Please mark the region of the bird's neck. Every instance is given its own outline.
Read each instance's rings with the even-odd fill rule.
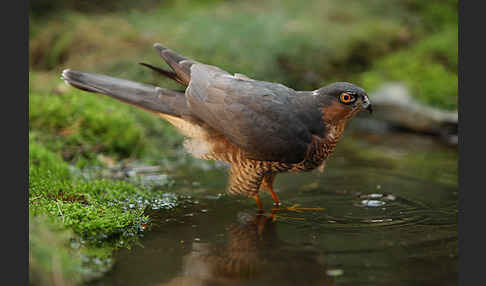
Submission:
[[[335,147],[339,141],[342,136],[345,126],[345,122],[339,124],[328,124],[326,127],[326,132],[322,137],[314,136],[313,142],[313,146],[312,150],[308,156],[309,160],[306,160],[308,164],[304,163],[304,165],[310,164],[308,169],[312,169],[322,164],[334,151]]]
[[[345,120],[340,120],[342,121],[332,122],[325,122],[326,130],[325,128],[325,133],[323,137],[325,142],[323,143],[337,143],[341,138],[343,134],[347,121]]]

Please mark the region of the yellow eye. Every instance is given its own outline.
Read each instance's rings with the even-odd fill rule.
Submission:
[[[351,103],[353,100],[355,98],[351,95],[345,92],[340,95],[340,101],[343,103]]]

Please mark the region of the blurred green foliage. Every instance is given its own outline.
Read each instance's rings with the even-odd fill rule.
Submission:
[[[35,216],[31,215],[29,218],[29,275],[30,285],[50,286],[53,285],[78,285],[81,280],[82,267],[80,257],[78,253],[73,253],[68,247],[73,236],[71,231],[61,228],[57,225],[50,222],[46,216]]]
[[[458,0],[430,0],[426,1],[420,0],[404,0],[407,9],[419,16],[417,26],[421,29],[425,31],[425,33],[430,32],[435,32],[439,31],[446,26],[458,26]]]
[[[30,73],[31,83],[31,90],[29,98],[29,128],[37,140],[53,151],[61,154],[64,160],[74,163],[79,167],[96,164],[98,154],[109,155],[115,159],[138,158],[152,154],[171,153],[170,147],[179,143],[182,139],[169,124],[156,116],[105,96],[91,94],[72,88],[67,88],[63,82],[59,83],[61,90],[56,90],[56,85],[49,82],[45,83],[44,87],[51,85],[51,88],[44,91],[35,91],[41,80],[41,75],[34,73]]]
[[[415,30],[418,40],[417,40],[395,52],[385,55],[373,63],[370,69],[356,77],[356,81],[368,90],[374,90],[386,81],[399,81],[404,83],[412,90],[411,94],[423,103],[433,106],[451,110],[457,109],[457,98],[458,78],[457,74],[458,64],[458,29],[457,0],[435,0],[429,1],[407,0],[408,8],[420,15],[420,25],[416,25]]]
[[[172,87],[177,86],[155,78],[149,71],[135,65],[137,61],[160,63],[160,59],[151,46],[155,42],[160,42],[184,55],[206,63],[217,65],[232,72],[240,72],[259,79],[281,82],[297,89],[311,90],[333,81],[361,81],[369,91],[388,80],[401,80],[411,87],[414,95],[425,103],[444,108],[452,109],[456,107],[453,97],[456,92],[454,74],[457,61],[457,38],[452,27],[457,27],[457,0],[433,0],[429,1],[409,0],[374,0],[363,2],[349,0],[335,1],[307,1],[305,6],[298,1],[165,1],[159,4],[149,1],[139,6],[149,9],[138,9],[137,5],[119,4],[123,9],[108,13],[100,14],[104,6],[95,9],[96,13],[83,13],[92,10],[79,8],[74,4],[68,7],[75,8],[47,17],[31,17],[30,57],[32,70],[58,71],[66,67],[89,70]],[[423,63],[426,58],[423,72],[412,67]],[[401,72],[404,60],[409,67],[409,72]],[[417,45],[427,45],[434,42],[427,52]],[[103,4],[110,8],[112,0]],[[448,58],[446,62],[442,59],[444,52]]]
[[[147,80],[148,76],[133,64],[137,61],[144,60],[156,63],[161,61],[151,45],[158,41],[181,53],[204,62],[219,65],[233,72],[242,72],[251,76],[273,81],[281,81],[297,88],[309,89],[318,87],[329,77],[361,70],[372,59],[394,49],[397,44],[408,40],[406,31],[399,22],[407,16],[401,9],[392,9],[396,1],[371,1],[365,5],[348,0],[339,3],[335,1],[308,1],[306,6],[294,1],[247,1],[239,2],[217,1],[166,1],[157,8],[142,12],[137,10],[100,16],[66,12],[58,17],[46,20],[33,20],[31,24],[35,27],[31,36],[31,66],[36,69],[50,69],[57,67],[95,68],[100,72],[108,72],[114,75],[123,76],[136,80]],[[388,7],[391,13],[382,14]]]
[[[105,97],[88,95],[75,91],[67,95],[45,95],[31,94],[29,98],[29,129],[41,132],[39,137],[46,138],[45,142],[55,151],[61,151],[63,157],[69,160],[83,156],[90,158],[100,152],[121,157],[138,156],[144,151],[144,127],[139,124],[131,113],[127,112],[128,106],[115,105],[111,106]],[[100,100],[106,104],[100,104]]]
[[[119,0],[115,1],[111,0],[31,0],[29,3],[29,11],[32,17],[51,17],[55,13],[62,13],[66,11],[76,11],[86,13],[107,13],[115,10],[128,9],[136,9],[143,10],[151,8],[161,2],[156,0],[145,0],[141,1],[123,0]]]
[[[406,83],[411,89],[416,98],[422,102],[432,106],[436,106],[452,110],[457,109],[457,90],[458,86],[457,67],[457,54],[458,50],[457,45],[457,27],[452,26],[444,30],[413,45],[410,49],[402,50],[387,56],[375,62],[371,70],[360,75],[358,80],[363,87],[368,90],[373,90],[380,87],[383,82],[390,81],[400,81]]]

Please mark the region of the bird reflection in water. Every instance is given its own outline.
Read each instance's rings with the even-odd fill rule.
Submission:
[[[204,243],[194,242],[190,253],[183,258],[183,264],[181,274],[168,282],[156,285],[282,285],[335,285],[332,277],[326,276],[326,267],[323,262],[325,256],[314,248],[290,244],[279,239],[276,224],[273,217],[260,214],[238,213],[238,222],[227,227],[228,239],[227,243]]]

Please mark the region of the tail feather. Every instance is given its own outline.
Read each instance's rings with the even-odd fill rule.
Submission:
[[[184,57],[165,47],[158,43],[154,44],[154,46],[158,51],[160,55],[166,62],[174,71],[177,75],[180,80],[182,80],[183,84],[187,86],[189,83],[191,77],[190,74],[190,70],[191,66],[197,62],[190,59]]]
[[[141,65],[147,67],[165,76],[174,80],[183,85],[186,85],[178,76],[175,72],[151,65],[146,63],[140,62],[138,63]]]
[[[68,84],[80,89],[91,92],[104,94],[119,100],[142,108],[152,112],[161,113],[180,117],[186,114],[189,114],[185,99],[184,92],[171,90],[147,84],[140,83],[99,74],[83,72],[69,69],[62,71],[62,78]]]

